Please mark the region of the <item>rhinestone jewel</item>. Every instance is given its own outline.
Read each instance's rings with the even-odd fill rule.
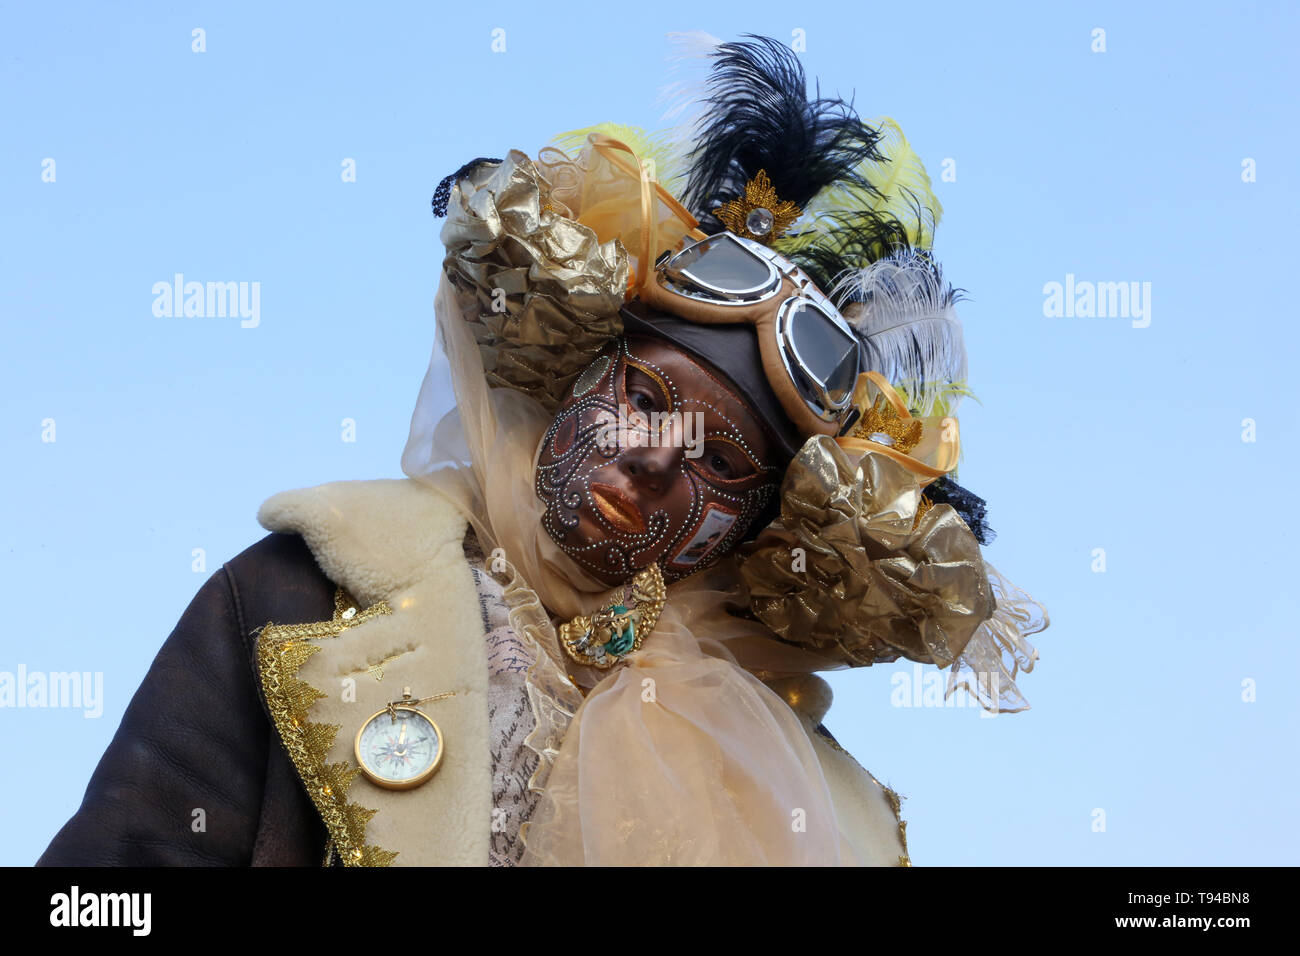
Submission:
[[[731,231],[764,243],[770,243],[783,233],[800,215],[800,207],[793,202],[780,200],[765,170],[760,170],[745,184],[743,196],[738,196],[718,207],[712,214]]]
[[[761,237],[768,235],[773,229],[775,222],[773,214],[768,208],[758,207],[749,212],[745,220],[745,226],[748,232],[754,236]]]

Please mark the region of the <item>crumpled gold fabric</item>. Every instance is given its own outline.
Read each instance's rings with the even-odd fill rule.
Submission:
[[[808,647],[855,667],[904,658],[945,667],[957,659],[982,623],[994,614],[995,603],[978,543],[960,516],[949,505],[935,505],[917,517],[923,490],[915,474],[887,456],[868,451],[857,461],[828,436],[810,438],[790,465],[782,485],[781,516],[743,551],[741,572],[749,587],[753,612],[784,640]]]
[[[628,256],[616,238],[602,243],[593,230],[550,205],[550,186],[526,154],[513,149],[499,166],[481,165],[462,178],[453,193],[441,237],[447,251],[444,268],[468,313],[490,385],[512,387],[537,399],[547,410],[554,410],[574,378],[611,338],[621,334],[622,322],[618,315],[628,284]]]

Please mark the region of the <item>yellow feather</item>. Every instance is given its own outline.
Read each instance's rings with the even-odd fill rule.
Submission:
[[[864,160],[855,170],[879,190],[881,196],[860,188],[834,187],[823,190],[811,201],[783,244],[792,251],[796,251],[816,236],[818,218],[829,213],[869,210],[894,216],[906,226],[910,242],[915,246],[928,249],[932,245],[935,229],[943,213],[942,205],[933,191],[931,180],[920,157],[911,146],[898,123],[887,117],[871,122],[884,134],[878,147],[885,159],[878,161]],[[924,219],[917,223],[916,204],[922,208]]]
[[[617,123],[607,122],[564,132],[553,137],[551,144],[574,156],[586,145],[588,134],[598,132],[620,140],[633,149],[641,160],[651,160],[654,177],[665,186],[681,173],[681,160],[671,138],[671,131],[661,131],[649,132],[641,128]]]
[[[930,391],[934,393],[934,397],[926,407],[922,407],[918,396],[925,390],[921,384],[913,381],[891,383],[900,394],[911,411],[921,417],[944,417],[955,414],[955,410],[963,399],[969,398],[979,403],[979,399],[965,381],[942,383],[936,390],[932,382]]]

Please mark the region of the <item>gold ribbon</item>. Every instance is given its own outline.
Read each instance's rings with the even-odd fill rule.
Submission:
[[[928,432],[931,440],[922,439],[922,453],[916,456],[866,437],[860,428],[850,435],[837,438],[836,442],[842,448],[858,457],[870,452],[882,454],[900,464],[919,477],[923,486],[952,471],[958,463],[960,444],[959,428],[957,418],[948,416],[938,420],[914,418],[903,398],[881,374],[875,371],[867,371],[859,375],[855,385],[853,402],[865,416],[872,405],[869,386],[874,385],[903,423],[922,421],[923,435]]]
[[[629,176],[638,179],[640,191],[640,217],[641,251],[636,269],[630,277],[629,296],[638,293],[653,270],[658,250],[653,249],[654,236],[658,232],[654,206],[656,198],[664,203],[673,214],[687,226],[687,235],[697,239],[705,238],[705,233],[698,231],[698,220],[650,174],[646,164],[628,144],[623,141],[602,133],[591,133],[590,138],[591,145],[613,165]],[[620,153],[625,153],[633,160],[630,166]]]

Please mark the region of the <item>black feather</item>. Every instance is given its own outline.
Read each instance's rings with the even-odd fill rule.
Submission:
[[[905,190],[914,223],[910,228],[891,213],[881,213],[871,210],[838,210],[821,214],[810,226],[807,236],[792,234],[776,241],[775,248],[798,265],[824,290],[830,290],[845,273],[862,269],[881,258],[908,251],[914,244],[918,252],[929,246],[925,234],[926,223],[933,223],[933,216],[915,195]]]
[[[865,159],[883,159],[877,148],[882,134],[860,120],[850,103],[838,98],[808,97],[806,76],[797,55],[787,46],[771,38],[746,35],[751,42],[722,43],[712,54],[715,59],[706,82],[707,115],[689,159],[690,169],[682,200],[710,232],[720,228],[711,213],[718,205],[742,195],[747,182],[764,169],[780,199],[805,207],[822,188],[838,183],[876,191],[856,169]]]
[[[909,245],[908,229],[896,218],[866,210],[829,213],[819,218],[811,240],[799,248],[786,251],[779,240],[775,247],[805,272],[820,289],[830,291],[838,278],[846,272],[862,268],[881,258],[907,249]]]

